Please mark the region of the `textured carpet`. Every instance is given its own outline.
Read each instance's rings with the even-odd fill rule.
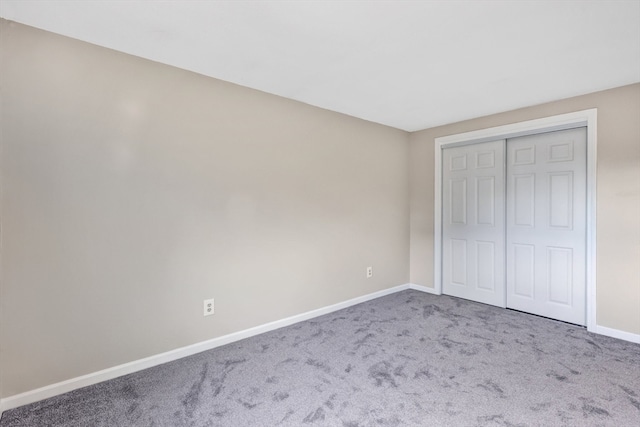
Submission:
[[[415,291],[404,291],[232,344],[6,412],[0,422],[1,427],[20,426],[292,426],[318,425],[351,427],[370,426],[640,426],[640,345],[588,333],[582,328],[534,316],[444,296],[435,296]]]

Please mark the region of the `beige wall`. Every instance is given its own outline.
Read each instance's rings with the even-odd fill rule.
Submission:
[[[425,130],[410,135],[410,282],[433,288],[434,139],[438,137],[508,124],[592,108],[598,108],[597,203],[597,321],[599,325],[636,334],[640,332],[640,83],[619,88],[509,112]]]
[[[408,133],[385,127],[1,20],[2,162],[2,303],[1,336],[2,396],[7,396],[286,317],[408,282]],[[203,318],[203,298],[216,298],[216,315]],[[374,278],[365,279],[366,266],[374,267]]]

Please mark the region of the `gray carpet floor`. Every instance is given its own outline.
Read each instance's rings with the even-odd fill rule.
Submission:
[[[640,345],[589,333],[582,328],[530,315],[445,296],[436,296],[414,291],[404,291],[156,367],[5,412],[0,422],[1,427],[28,426],[297,426],[315,425],[348,427],[367,426],[640,426]]]

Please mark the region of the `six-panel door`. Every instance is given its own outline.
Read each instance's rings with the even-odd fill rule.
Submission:
[[[585,278],[586,242],[586,127],[509,139],[507,143],[507,259],[506,263],[507,307],[581,325],[586,324],[586,282]]]
[[[443,246],[442,250],[443,268],[442,276],[444,293],[450,295],[499,306],[505,307],[504,277],[505,259],[505,216],[504,185],[505,167],[505,140],[497,141],[447,149],[443,151]]]

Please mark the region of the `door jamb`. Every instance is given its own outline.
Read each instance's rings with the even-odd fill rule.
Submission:
[[[457,146],[467,145],[540,133],[563,130],[587,126],[586,225],[586,325],[588,331],[595,332],[597,327],[596,316],[596,196],[597,148],[597,108],[526,121],[442,137],[435,138],[434,215],[434,289],[436,294],[442,294],[442,149]]]

